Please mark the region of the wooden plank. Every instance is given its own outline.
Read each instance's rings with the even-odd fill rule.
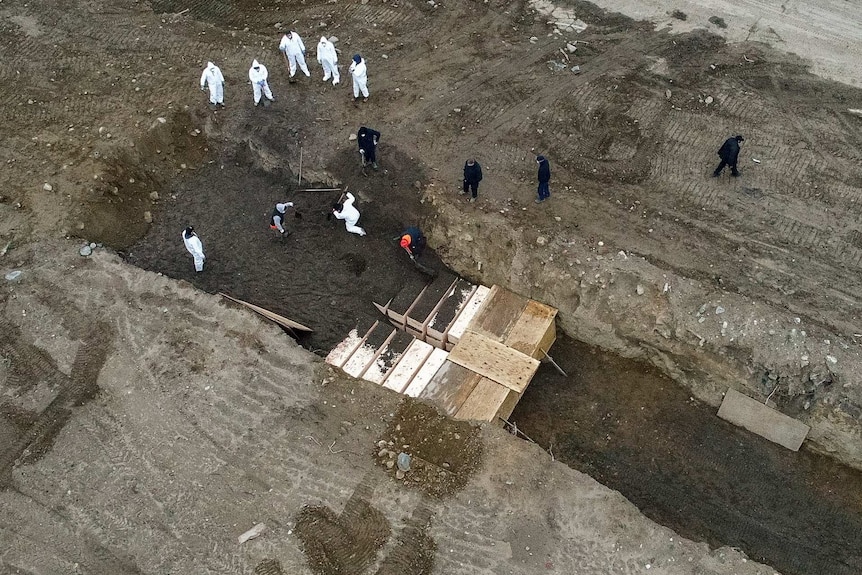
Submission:
[[[529,300],[520,316],[514,324],[504,342],[507,346],[540,360],[545,356],[539,349],[540,347],[546,351],[553,345],[553,340],[547,342],[549,328],[554,325],[557,309],[533,300]],[[555,339],[555,328],[552,335]]]
[[[467,327],[470,322],[478,311],[483,305],[492,290],[484,286],[479,286],[475,292],[463,306],[456,317],[447,329],[448,341],[452,341],[456,343]]]
[[[466,328],[501,342],[505,340],[514,324],[522,314],[529,300],[515,293],[496,285],[491,288],[491,292],[481,308]]]
[[[522,393],[539,367],[539,361],[523,353],[508,347],[483,335],[467,330],[450,353],[449,360],[509,388],[518,393]]]
[[[404,394],[414,398],[419,396],[424,390],[429,382],[444,363],[445,363],[448,352],[441,349],[434,349],[430,355],[404,392]]]
[[[371,360],[357,377],[360,378],[364,378],[369,369],[377,360],[380,356],[388,347],[390,343],[396,334],[398,329],[393,329],[392,331],[386,339],[378,348]]]
[[[719,417],[748,430],[793,451],[798,451],[811,428],[799,421],[777,411],[733,389],[728,389],[718,412]]]
[[[344,372],[353,377],[359,378],[361,373],[365,371],[367,367],[371,363],[372,359],[377,357],[377,350],[370,345],[366,345],[367,340],[380,323],[376,320],[372,326],[371,326],[353,349],[345,362],[339,366]]]
[[[481,376],[457,364],[446,361],[434,375],[419,395],[420,399],[426,399],[442,409],[450,416],[455,414],[473,390],[481,378]]]
[[[454,417],[461,420],[494,421],[496,416],[511,390],[489,379],[482,377]]]
[[[401,393],[408,387],[417,373],[433,351],[435,349],[428,344],[419,340],[414,340],[405,351],[394,368],[383,384],[388,389]]]
[[[224,293],[220,293],[221,296],[236,303],[240,304],[252,310],[266,318],[288,328],[301,331],[312,332],[312,329],[304,325],[285,317],[255,305],[233,297]]]
[[[523,394],[517,393],[511,390],[508,390],[509,392],[497,411],[496,418],[499,422],[499,418],[508,420],[517,404],[520,400]]]

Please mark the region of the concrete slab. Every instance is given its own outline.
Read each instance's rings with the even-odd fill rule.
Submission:
[[[728,389],[718,413],[719,417],[750,431],[791,450],[796,451],[800,448],[809,431],[810,427],[755,400],[733,389]]]

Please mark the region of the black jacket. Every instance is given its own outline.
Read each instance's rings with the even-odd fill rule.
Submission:
[[[357,141],[359,149],[368,151],[374,149],[376,145],[374,141],[379,142],[381,134],[377,131],[363,126],[359,130],[357,136]]]
[[[546,159],[542,159],[539,164],[538,169],[538,183],[549,183],[551,175],[549,163]]]
[[[464,171],[464,181],[470,183],[474,183],[478,184],[482,179],[482,172],[480,164],[476,162],[471,166],[465,162]]]
[[[406,229],[402,234],[402,238],[406,235],[410,236],[411,241],[409,247],[408,252],[417,257],[421,255],[426,243],[426,239],[418,227],[412,226]]]
[[[725,141],[718,152],[718,154],[723,161],[732,166],[737,164],[738,157],[740,150],[739,143],[734,136]]]

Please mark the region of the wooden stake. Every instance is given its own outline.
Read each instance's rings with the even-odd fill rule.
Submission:
[[[568,377],[566,373],[553,359],[548,353],[541,348],[538,349],[544,354],[544,355],[552,364],[556,369],[559,373],[565,377]]]
[[[303,161],[303,149],[301,146],[300,150],[300,154],[299,169],[297,185],[301,185],[302,159]]]

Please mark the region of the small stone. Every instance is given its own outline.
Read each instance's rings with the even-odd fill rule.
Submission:
[[[599,241],[597,245],[600,247],[604,246],[604,242],[603,241]]]
[[[382,458],[387,456],[388,454],[388,450],[384,448],[378,452],[378,457],[380,457]]]
[[[152,201],[156,201],[159,200],[159,196],[158,192],[154,191],[150,193],[149,196]]]
[[[22,274],[23,272],[19,270],[15,270],[8,273],[4,276],[7,281],[14,281],[18,279]]]
[[[78,230],[82,230],[85,228],[85,224],[83,222],[79,222],[76,226],[76,227]]]
[[[157,120],[159,123],[164,124],[167,122],[166,118],[162,117],[158,117]]]
[[[388,469],[392,469],[394,467],[395,463],[393,460],[389,460],[385,462],[385,464]]]
[[[543,246],[547,244],[547,239],[543,236],[539,236],[536,240],[537,245]]]
[[[454,107],[453,112],[458,113],[459,113],[463,110],[460,108],[455,108]]]
[[[45,183],[43,186],[43,190],[47,192],[51,192],[53,189],[52,185],[48,183]]]
[[[145,211],[144,214],[144,219],[147,224],[152,223],[153,219],[153,217],[150,211]]]
[[[720,314],[725,313],[726,309],[721,306],[717,306],[715,310],[715,314],[717,315]]]
[[[92,253],[92,247],[91,249],[89,245],[84,245],[86,246],[82,246],[79,250],[79,254],[84,257],[90,256]]]
[[[571,67],[571,72],[575,74],[579,74],[581,71],[581,69],[579,65],[576,65]]]
[[[561,217],[557,216],[555,216],[554,219],[556,222],[560,222],[561,221]]]
[[[708,105],[712,104],[714,100],[715,99],[711,96],[707,96],[705,99],[705,103]]]
[[[665,94],[666,99],[670,100],[672,96],[672,92],[670,89],[666,89]]]
[[[397,463],[399,470],[406,472],[410,470],[411,461],[411,457],[406,453],[402,452],[398,454]]]
[[[569,53],[573,53],[577,50],[577,46],[575,44],[567,43],[566,46],[566,48]]]
[[[636,287],[636,291],[637,295],[643,295],[645,292],[645,287],[639,284]]]
[[[98,245],[94,242],[91,242],[89,245],[89,246],[91,249],[95,249],[97,246]]]
[[[388,443],[384,440],[380,440],[377,442],[377,446],[380,448],[382,448],[386,446],[387,444]]]
[[[185,163],[181,163],[180,166],[181,169],[187,169],[187,165]]]
[[[383,59],[388,59],[388,55],[386,54],[382,54],[381,57]]]
[[[338,37],[333,35],[329,37],[329,41],[333,43],[337,43],[339,40],[339,38]]]
[[[401,480],[405,477],[405,473],[403,471],[399,470],[397,471],[396,472],[396,479]]]
[[[834,364],[838,362],[837,358],[831,355],[827,355],[826,358],[828,361]]]
[[[349,141],[354,141],[357,139],[357,135],[352,133],[349,136]]]
[[[532,44],[535,44],[538,40],[538,38],[534,36],[532,36],[529,38],[529,42]]]

